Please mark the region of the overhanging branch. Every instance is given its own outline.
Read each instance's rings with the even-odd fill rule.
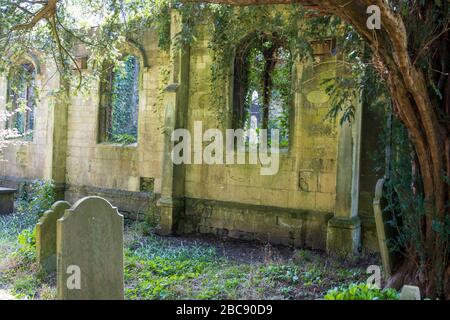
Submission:
[[[60,0],[49,0],[46,2],[44,2],[44,6],[34,14],[33,18],[27,23],[17,25],[12,28],[13,31],[27,30],[31,29],[40,21],[44,19],[49,19],[53,16],[55,15],[57,2]],[[38,4],[43,4],[41,3],[43,2],[39,1],[34,3]]]

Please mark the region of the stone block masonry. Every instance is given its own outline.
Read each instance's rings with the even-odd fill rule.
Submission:
[[[60,87],[60,78],[53,76],[56,66],[44,57],[37,57],[42,66],[36,80],[42,91],[36,107],[34,139],[26,145],[9,147],[4,150],[4,161],[0,162],[0,186],[17,188],[24,181],[36,179],[52,179],[58,187],[58,197],[71,203],[85,196],[97,196],[105,198],[128,217],[143,220],[147,214],[157,214],[159,218],[159,229],[160,234],[209,233],[224,237],[273,242],[301,247],[333,250],[341,239],[350,253],[356,253],[361,246],[371,250],[378,250],[372,212],[372,201],[377,175],[369,171],[375,166],[368,161],[368,153],[375,148],[380,118],[375,126],[370,113],[356,101],[358,118],[354,126],[345,127],[324,119],[330,108],[330,99],[325,93],[322,83],[325,78],[340,75],[337,56],[333,55],[327,45],[314,44],[317,59],[296,61],[294,67],[292,109],[289,115],[289,146],[280,153],[279,172],[272,176],[261,176],[261,164],[229,165],[174,165],[170,156],[173,144],[170,140],[170,132],[181,127],[193,133],[195,122],[201,121],[204,129],[220,129],[225,137],[225,129],[232,129],[233,91],[233,79],[226,79],[215,88],[211,88],[214,56],[209,47],[213,25],[206,17],[195,42],[182,50],[173,43],[168,51],[158,48],[158,33],[150,28],[132,36],[138,47],[129,42],[122,47],[123,55],[132,52],[141,62],[138,90],[139,99],[137,141],[131,144],[100,142],[99,136],[101,95],[99,82],[92,79],[91,91],[70,96],[68,100],[53,95]],[[174,10],[171,14],[171,34],[174,39],[181,27],[180,15]],[[0,76],[0,109],[6,106],[3,96],[8,84],[6,76]],[[223,93],[227,98],[223,106],[214,105],[214,92]],[[89,53],[81,44],[74,48],[75,56],[88,58]],[[87,67],[82,71],[88,75],[94,72]]]

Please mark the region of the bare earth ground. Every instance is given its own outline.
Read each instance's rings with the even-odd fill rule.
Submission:
[[[211,235],[193,235],[165,237],[154,235],[155,238],[164,241],[174,247],[187,247],[197,245],[214,248],[219,256],[236,263],[255,264],[261,264],[273,262],[276,263],[287,263],[301,259],[295,256],[300,252],[306,252],[316,259],[332,262],[338,262],[330,257],[324,252],[320,250],[314,250],[308,249],[302,250],[298,248],[292,248],[287,246],[279,245],[266,244],[254,241],[248,241],[232,239],[226,239],[222,240],[215,236]],[[339,261],[343,267],[347,266],[364,268],[372,264],[376,264],[381,263],[378,259],[376,254],[363,255],[359,260],[351,261]]]
[[[267,244],[234,240],[223,241],[212,236],[161,237],[149,232],[146,224],[127,221],[125,233],[125,279],[127,299],[320,299],[327,291],[337,286],[346,285],[355,282],[365,282],[368,276],[365,271],[369,265],[380,264],[376,255],[363,255],[356,260],[350,261],[334,260],[321,251],[303,250]],[[48,275],[40,271],[36,264],[34,252],[22,252],[14,239],[0,239],[0,300],[13,298],[28,299],[55,299],[55,275]]]

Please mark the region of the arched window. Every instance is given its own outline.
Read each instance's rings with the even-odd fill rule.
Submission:
[[[29,63],[25,63],[11,67],[8,78],[7,101],[7,108],[10,113],[10,116],[7,120],[6,127],[10,129],[14,129],[25,139],[32,140],[34,127],[34,120],[36,100],[35,89],[35,80],[36,72],[33,64]]]
[[[235,129],[240,128],[247,129],[269,129],[267,130],[278,129],[280,134],[280,147],[289,147],[289,119],[292,97],[291,91],[292,85],[292,59],[291,54],[282,40],[272,33],[260,33],[246,39],[236,52],[234,70],[233,124]]]
[[[100,142],[107,142],[129,144],[137,142],[139,101],[139,77],[140,67],[139,58],[133,55],[125,55],[117,65],[109,67],[105,69],[104,78],[100,87],[101,92],[100,113],[99,138]]]

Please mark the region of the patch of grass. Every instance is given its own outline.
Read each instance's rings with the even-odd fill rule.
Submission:
[[[125,273],[125,278],[128,284],[126,291],[128,297],[134,299],[138,298],[153,299],[176,298],[173,294],[171,287],[186,280],[195,278],[205,271],[209,262],[183,257],[174,257],[154,256],[150,258],[137,255],[127,250],[126,258]]]
[[[304,250],[294,252],[291,261],[275,261],[266,258],[266,245],[263,253],[264,257],[261,262],[237,262],[220,255],[210,246],[193,243],[187,245],[179,244],[175,245],[167,240],[152,236],[142,237],[140,227],[135,225],[128,229],[125,273],[126,277],[126,297],[130,299],[288,299],[321,298],[329,290],[338,284],[347,283],[359,280],[364,274],[362,268],[337,268],[340,264],[317,252]]]
[[[32,216],[27,214],[15,213],[17,214],[4,215],[0,215],[0,242],[10,243],[16,240],[20,233],[25,229],[31,228],[37,223],[37,219],[30,217]]]
[[[36,259],[35,251],[32,249],[18,245],[15,251],[11,252],[7,257],[0,260],[0,287],[9,291],[19,299],[54,299],[56,295],[55,285],[56,281],[54,274],[50,275],[39,269]]]
[[[3,216],[0,216],[0,287],[9,290],[20,299],[31,299],[40,298],[43,291],[46,297],[54,296],[50,288],[54,287],[54,277],[46,275],[39,270],[36,261],[35,234],[35,225],[43,213],[48,210],[55,200],[53,183],[50,181],[43,181],[37,180],[24,187],[18,197],[16,205],[17,209],[17,213]]]
[[[293,251],[290,258],[273,259],[275,247],[262,246],[261,255],[258,260],[242,261],[228,257],[223,248],[227,245],[222,243],[222,247],[199,243],[191,239],[161,238],[147,232],[148,224],[126,221],[125,234],[125,298],[130,299],[314,299],[321,298],[333,288],[364,281],[367,276],[363,268],[331,259],[321,252],[302,250]],[[55,295],[55,275],[47,275],[38,270],[35,260],[33,245],[33,235],[28,231],[22,232],[20,236],[21,242],[17,242],[17,232],[11,228],[11,237],[4,237],[9,239],[11,246],[6,255],[7,259],[0,262],[0,285],[19,297],[29,299],[53,299]],[[11,223],[5,220],[5,227]],[[244,246],[236,250],[245,250]]]
[[[324,298],[326,300],[399,300],[399,295],[397,291],[393,289],[381,289],[374,286],[363,283],[353,283],[348,286],[341,286],[328,291]]]
[[[52,181],[35,180],[22,188],[21,192],[16,200],[17,213],[6,215],[0,215],[0,261],[12,252],[19,248],[19,242],[22,241],[22,247],[28,241],[30,245],[33,245],[32,240],[35,225],[44,212],[50,208],[55,201],[54,186]]]
[[[295,284],[299,282],[299,267],[294,264],[271,264],[271,265],[260,267],[260,271],[266,279],[268,279],[276,281],[283,282],[287,284]]]
[[[125,253],[125,280],[127,285],[126,292],[126,297],[132,299],[161,299],[176,298],[173,288],[187,280],[197,278],[215,263],[216,257],[215,251],[210,248],[194,245],[179,247],[172,246],[166,241],[157,239],[153,236],[149,236],[145,238],[135,238],[130,241],[130,246]]]
[[[28,298],[32,299],[35,297],[36,293],[36,288],[38,287],[39,283],[38,279],[33,275],[29,274],[22,277],[17,278],[14,283],[13,285],[12,292],[19,298]]]

